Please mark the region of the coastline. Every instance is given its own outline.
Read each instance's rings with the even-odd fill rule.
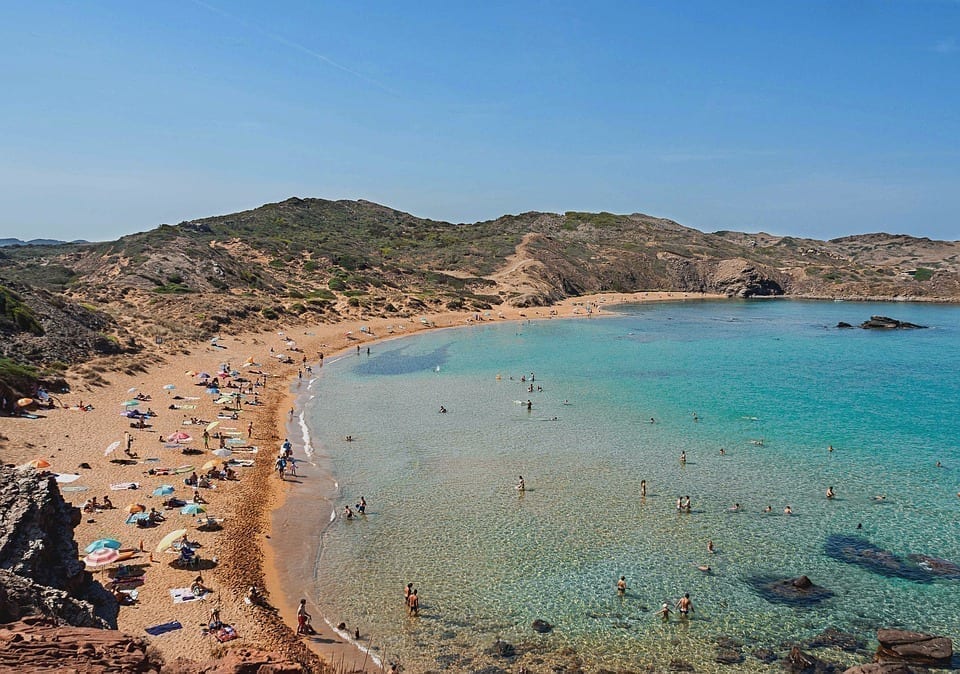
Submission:
[[[121,631],[146,638],[170,662],[180,656],[203,662],[234,647],[257,647],[295,659],[315,671],[323,671],[323,664],[358,657],[353,645],[326,627],[318,615],[313,622],[322,635],[309,640],[298,640],[291,628],[298,598],[296,588],[280,583],[275,550],[271,541],[274,513],[280,512],[294,484],[285,487],[273,474],[273,462],[280,439],[290,434],[288,411],[295,400],[298,362],[282,365],[269,362],[269,348],[284,349],[287,337],[295,337],[298,350],[294,354],[315,365],[320,350],[329,358],[354,348],[425,330],[465,326],[479,316],[473,312],[445,312],[412,319],[353,319],[336,323],[297,327],[294,333],[242,333],[168,355],[158,364],[148,356],[132,356],[99,368],[99,380],[68,375],[72,392],[56,396],[62,406],[38,411],[37,419],[12,418],[5,421],[2,445],[9,463],[19,465],[35,458],[47,458],[55,472],[79,476],[64,489],[64,499],[79,507],[91,496],[110,495],[117,509],[85,513],[74,534],[80,550],[92,539],[115,536],[134,555],[128,563],[146,570],[137,605],[121,608],[117,623]],[[165,510],[167,521],[147,530],[125,523],[128,503],[160,508],[161,498],[150,495],[160,483],[174,484],[178,498],[191,498],[179,475],[156,477],[144,474],[151,467],[193,464],[198,468],[212,456],[205,452],[183,457],[180,448],[161,441],[162,436],[184,429],[198,437],[204,427],[184,424],[191,418],[216,419],[218,407],[186,372],[215,371],[221,362],[238,366],[245,358],[263,364],[249,371],[270,373],[258,406],[243,406],[239,420],[222,420],[223,428],[236,427],[242,436],[248,423],[255,425],[250,443],[260,448],[258,454],[236,454],[256,458],[253,467],[238,469],[240,481],[220,484],[205,493],[210,515],[225,518],[221,531],[198,531],[196,518]],[[549,307],[518,308],[501,306],[482,319],[497,321],[548,319],[558,315],[588,317],[603,307],[627,302],[726,299],[716,295],[658,292],[654,293],[606,293],[570,299]],[[162,535],[183,526],[202,545],[200,552],[204,559],[217,558],[217,563],[201,570],[205,583],[216,590],[204,600],[174,604],[168,590],[189,585],[196,571],[173,568],[174,554],[153,552]],[[137,393],[152,396],[141,405],[158,413],[144,430],[129,429],[121,403]],[[221,645],[203,630],[214,606],[241,638]],[[263,586],[275,611],[246,605],[242,599],[249,585]],[[156,637],[145,637],[144,627],[177,619],[184,628]],[[132,433],[134,458],[125,458],[122,449],[107,450],[127,432]],[[111,484],[138,483],[138,490],[111,490]],[[93,573],[108,581],[113,567]],[[93,409],[80,411],[80,403]],[[197,439],[189,446],[202,447]]]

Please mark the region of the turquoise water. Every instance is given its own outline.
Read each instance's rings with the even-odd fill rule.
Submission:
[[[854,536],[903,557],[914,552],[960,562],[960,439],[960,307],[926,305],[775,301],[628,305],[602,318],[486,324],[376,344],[371,355],[350,355],[325,365],[304,409],[316,465],[330,468],[338,485],[333,503],[338,511],[363,495],[369,504],[365,518],[328,522],[329,509],[318,513],[304,539],[308,595],[328,618],[361,628],[380,657],[401,661],[408,671],[475,671],[492,664],[511,672],[521,662],[537,671],[578,658],[586,670],[666,667],[675,658],[713,672],[718,636],[742,641],[745,661],[722,671],[763,671],[749,652],[811,637],[830,625],[870,639],[876,627],[896,625],[960,637],[960,580],[880,573],[826,554],[830,536]],[[771,603],[754,588],[757,576],[792,577],[803,573],[835,594],[814,607]],[[874,313],[931,326],[928,330],[885,332],[834,329],[839,320],[857,324]],[[652,613],[689,591],[696,610],[691,621],[663,623]],[[420,589],[421,617],[405,616],[400,592],[408,581]],[[519,659],[507,662],[484,653],[498,636],[518,647]],[[303,495],[326,490],[306,479],[292,508],[304,509]],[[536,634],[529,625],[538,617],[555,625],[551,634]],[[675,499],[689,494],[693,512],[677,514]],[[618,598],[615,582],[624,574],[631,589]],[[837,651],[827,654],[834,661],[866,661]],[[520,495],[513,486],[521,473],[528,489]],[[519,379],[535,372],[534,391]],[[838,493],[832,502],[823,495],[828,485]],[[640,498],[640,480],[647,480],[647,498]]]

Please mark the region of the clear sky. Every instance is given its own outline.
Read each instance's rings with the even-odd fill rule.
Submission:
[[[424,217],[467,223],[530,210],[643,212],[704,230],[730,229],[827,238],[876,230],[960,240],[960,0],[720,0],[606,1],[312,0],[165,0],[161,2],[11,0],[0,5],[0,237],[107,240],[167,223],[242,210],[292,196],[371,200]]]

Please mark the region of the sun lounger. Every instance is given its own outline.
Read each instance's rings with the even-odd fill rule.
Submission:
[[[182,629],[182,624],[178,621],[173,621],[167,623],[145,628],[145,630],[149,635],[157,636],[167,632]]]

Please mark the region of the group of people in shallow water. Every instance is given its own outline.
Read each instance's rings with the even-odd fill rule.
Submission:
[[[681,619],[686,619],[690,613],[694,611],[693,604],[689,594],[690,593],[686,593],[675,602],[674,607],[679,612]],[[668,603],[663,603],[661,607],[656,613],[663,621],[669,621],[672,612]],[[626,595],[628,588],[625,576],[621,576],[617,582],[616,587],[618,596],[623,597]],[[705,568],[709,571],[709,567],[700,567],[702,571]]]

